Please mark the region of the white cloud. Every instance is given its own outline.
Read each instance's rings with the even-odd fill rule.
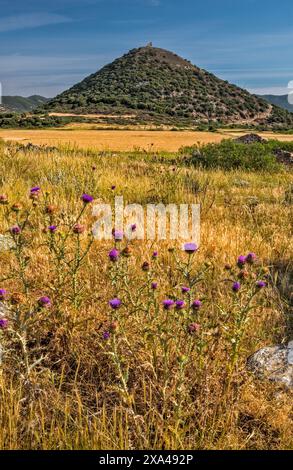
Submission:
[[[247,70],[239,69],[233,69],[225,68],[227,69],[216,68],[216,73],[220,75],[225,78],[233,76],[239,80],[246,79],[277,79],[275,78],[285,79],[292,76],[292,69],[285,70],[277,69],[273,70],[269,70],[269,68],[261,70],[255,69],[252,67]]]
[[[16,54],[7,56],[4,55],[0,55],[1,70],[0,74],[0,78],[13,75],[14,74],[21,75],[27,72],[38,72],[41,74],[44,72],[49,72],[54,73],[59,71],[64,72],[73,70],[77,72],[81,70],[90,69],[90,70],[97,69],[108,61],[108,57],[105,55],[85,55],[80,57],[78,56],[54,56],[20,55]]]
[[[276,95],[281,95],[279,96],[288,95],[288,94],[289,91],[287,87],[263,87],[259,88],[248,88],[248,92],[249,91],[254,94],[261,95],[269,95],[267,94]]]
[[[40,27],[42,26],[65,23],[73,20],[65,16],[56,14],[44,13],[31,13],[29,14],[25,14],[17,15],[6,17],[0,18],[0,33],[23,29]]]
[[[0,55],[1,70],[0,73],[0,80],[3,86],[3,94],[8,95],[16,94],[28,96],[34,94],[38,94],[51,97],[75,84],[90,74],[96,71],[111,60],[108,56],[102,54],[100,55],[86,55],[81,57],[63,56],[56,57],[52,56],[34,56],[12,55],[10,56]]]

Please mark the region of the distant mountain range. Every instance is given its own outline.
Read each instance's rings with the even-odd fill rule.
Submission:
[[[264,99],[270,103],[280,107],[287,110],[291,112],[293,112],[293,104],[290,104],[288,100],[288,95],[274,96],[276,95],[261,95],[260,97]]]
[[[204,122],[214,122],[228,124],[240,124],[272,126],[286,126],[293,127],[293,114],[281,108],[272,105],[262,98],[220,79],[207,71],[196,66],[172,52],[149,45],[130,51],[48,102],[41,109],[47,112],[86,114],[126,115],[130,113],[139,120],[166,123],[179,123],[194,124]]]
[[[5,112],[9,111],[18,112],[28,112],[32,111],[41,105],[45,104],[49,99],[38,95],[34,95],[26,98],[21,96],[2,96],[2,104],[0,104],[0,111]]]

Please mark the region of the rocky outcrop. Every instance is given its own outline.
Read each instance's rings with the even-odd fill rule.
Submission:
[[[267,142],[267,141],[257,134],[251,133],[252,134],[247,134],[239,137],[235,139],[236,142],[241,143],[248,144],[259,143],[263,143]]]
[[[289,166],[293,165],[293,155],[292,153],[287,151],[280,148],[278,148],[273,151],[274,156],[275,156],[277,161],[282,164],[288,166]],[[257,134],[252,133],[250,134],[243,135],[237,138],[236,137],[235,142],[249,145],[249,144],[260,143],[264,143],[262,144],[268,143],[268,141]]]
[[[277,383],[285,385],[285,386],[293,389],[293,340],[287,345],[281,345],[266,347],[261,349],[248,358],[247,367],[251,371],[260,379],[273,381]]]
[[[274,152],[275,155],[279,163],[281,163],[287,165],[293,165],[293,154],[287,151],[280,149],[276,149]]]
[[[12,238],[10,237],[12,236],[0,234],[0,252],[3,251],[7,251],[13,247],[14,243]]]

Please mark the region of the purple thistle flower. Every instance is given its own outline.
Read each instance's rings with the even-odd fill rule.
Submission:
[[[103,334],[103,338],[106,342],[110,337],[110,332],[109,331],[105,331]]]
[[[115,190],[116,188],[115,184],[114,186],[113,184],[111,187],[111,190]]]
[[[11,234],[14,235],[19,235],[21,232],[21,228],[17,225],[16,225],[10,228],[10,230]]]
[[[190,292],[190,288],[185,286],[184,285],[181,289],[181,290],[183,294],[186,293]]]
[[[135,232],[137,228],[137,225],[136,224],[132,224],[131,227],[131,232]]]
[[[246,259],[247,263],[251,264],[255,264],[254,263],[257,259],[257,255],[254,253],[253,252],[249,253],[246,257]]]
[[[37,186],[32,188],[31,187],[30,192],[32,194],[39,193],[41,190],[41,188]]]
[[[7,319],[3,318],[0,318],[0,329],[5,329],[7,328],[9,323]]]
[[[55,233],[57,230],[57,226],[53,225],[52,225],[48,227],[48,229],[51,233]]]
[[[239,268],[243,268],[245,265],[247,261],[247,260],[246,256],[241,255],[241,256],[238,257],[237,264]]]
[[[118,250],[114,248],[114,249],[111,250],[108,255],[111,261],[114,262],[118,261],[119,257],[119,253],[120,254]]]
[[[40,298],[39,297],[38,303],[40,306],[41,307],[50,307],[51,305],[51,301],[49,297],[45,296],[44,296]]]
[[[238,292],[240,289],[241,288],[241,284],[238,282],[234,282],[232,288],[232,289],[234,292]]]
[[[83,194],[81,198],[84,203],[84,204],[88,204],[92,202],[94,199],[93,197],[87,194]]]
[[[109,301],[109,305],[110,305],[112,309],[116,310],[117,309],[121,306],[122,303],[120,299],[116,298],[113,299]]]
[[[181,310],[185,308],[186,306],[185,302],[181,300],[178,300],[175,302],[176,306],[176,310]]]
[[[158,283],[156,282],[152,282],[151,287],[153,290],[156,290],[158,286]]]
[[[263,281],[259,281],[256,283],[256,287],[259,289],[261,289],[267,287],[267,282]]]
[[[141,267],[143,271],[148,272],[150,269],[150,265],[146,260],[142,265],[142,267]]]
[[[33,187],[32,189],[31,187],[30,194],[30,199],[35,200],[39,198],[41,188],[39,187]]]
[[[203,303],[199,300],[195,300],[194,302],[193,300],[192,306],[191,304],[193,310],[199,310],[201,308],[202,304]]]
[[[114,240],[117,241],[122,241],[124,236],[123,231],[117,230],[114,229],[112,233],[113,235]]]
[[[191,254],[195,253],[198,249],[198,246],[194,243],[186,243],[183,248],[186,253]]]
[[[152,258],[156,259],[157,257],[158,259],[158,251],[154,251],[152,255]]]
[[[76,234],[81,234],[85,232],[85,226],[81,224],[78,223],[73,226],[73,232]]]
[[[188,330],[190,334],[194,334],[199,332],[201,327],[200,326],[200,325],[196,323],[193,323],[189,325]]]
[[[162,302],[162,303],[165,310],[170,310],[174,307],[175,303],[174,301],[170,299],[167,299]]]
[[[5,289],[0,289],[0,301],[1,301],[5,300],[8,294],[7,290]]]

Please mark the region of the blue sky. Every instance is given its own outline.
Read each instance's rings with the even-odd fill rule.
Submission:
[[[0,78],[3,88],[3,94],[20,94],[27,96],[35,93],[50,97],[74,84],[130,49],[144,45],[151,40],[155,46],[171,50],[225,79],[255,92],[285,93],[288,82],[293,79],[293,62],[292,58],[293,38],[293,4],[291,0],[193,0],[0,0]]]

